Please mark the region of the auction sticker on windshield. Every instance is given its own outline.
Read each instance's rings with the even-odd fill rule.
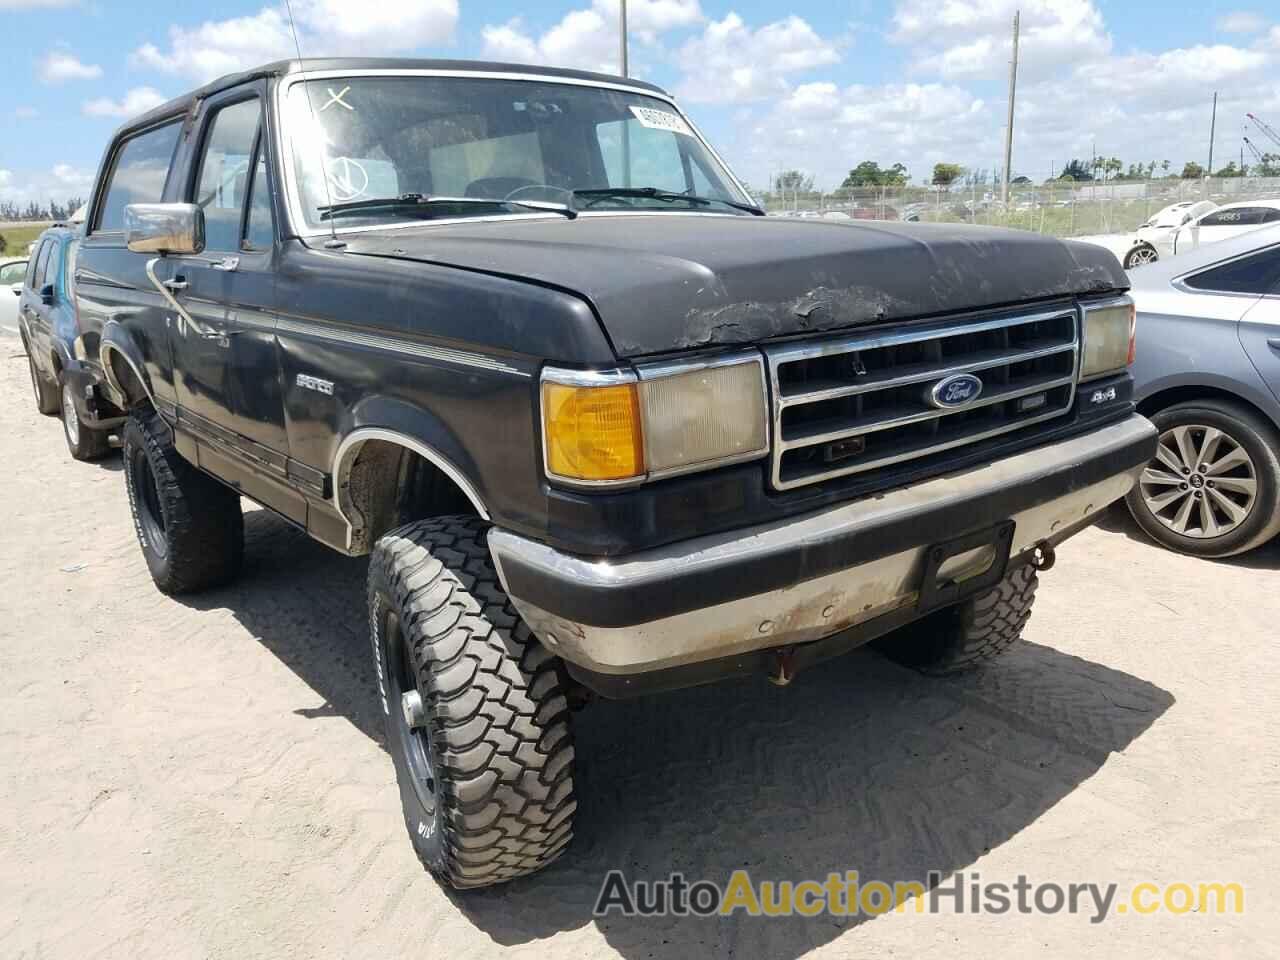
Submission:
[[[664,130],[692,137],[692,132],[682,117],[674,113],[653,108],[631,105],[630,109],[638,121],[645,127],[655,129]]]

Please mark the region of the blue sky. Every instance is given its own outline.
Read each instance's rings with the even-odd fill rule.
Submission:
[[[1252,111],[1280,128],[1280,4],[1219,0],[1184,6],[1147,0],[1122,3],[1079,0],[795,0],[782,4],[743,0],[630,0],[633,73],[671,89],[740,175],[761,187],[778,168],[800,167],[829,189],[862,159],[904,163],[918,181],[941,159],[988,171],[999,164],[1004,123],[1009,27],[1014,7],[1021,10],[1024,35],[1013,170],[1040,179],[1073,156],[1088,157],[1095,142],[1099,153],[1139,162],[1207,160],[1210,95],[1221,92],[1215,166],[1238,156],[1244,112]],[[292,54],[280,0],[208,0],[199,4],[96,0],[0,0],[5,31],[0,43],[9,80],[0,139],[0,200],[84,195],[110,133],[125,118],[228,70]],[[386,0],[380,5],[344,0],[293,0],[304,54],[379,54],[501,59],[615,70],[617,0]]]

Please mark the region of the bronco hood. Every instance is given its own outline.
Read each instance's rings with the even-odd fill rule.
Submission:
[[[510,277],[574,292],[590,301],[620,357],[629,357],[723,344],[745,344],[776,337],[1018,303],[1127,289],[1128,281],[1114,255],[1102,248],[1019,231],[975,226],[810,221],[778,218],[665,213],[652,215],[582,216],[574,220],[515,219],[347,234],[348,253],[424,261]]]

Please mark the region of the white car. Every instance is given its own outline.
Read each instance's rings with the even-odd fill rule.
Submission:
[[[1280,199],[1263,199],[1237,202],[1225,204],[1201,216],[1174,232],[1172,239],[1173,254],[1181,254],[1202,245],[1219,241],[1255,230],[1264,225],[1280,222]]]
[[[1105,247],[1113,252],[1126,270],[1165,258],[1174,254],[1174,238],[1181,229],[1198,219],[1218,209],[1218,205],[1211,200],[1180,202],[1164,207],[1133,233],[1125,234],[1089,236],[1076,238]]]
[[[0,259],[0,328],[16,333],[17,327],[18,307],[27,266],[27,258],[11,258]]]

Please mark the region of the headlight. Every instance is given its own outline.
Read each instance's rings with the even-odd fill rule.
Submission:
[[[763,457],[768,447],[767,410],[762,357],[755,353],[706,361],[645,365],[637,369],[603,373],[543,369],[541,388],[545,470],[551,479],[578,486],[618,486]]]
[[[1083,381],[1124,370],[1135,359],[1136,310],[1131,297],[1124,296],[1098,303],[1084,305],[1084,329],[1080,376]]]

